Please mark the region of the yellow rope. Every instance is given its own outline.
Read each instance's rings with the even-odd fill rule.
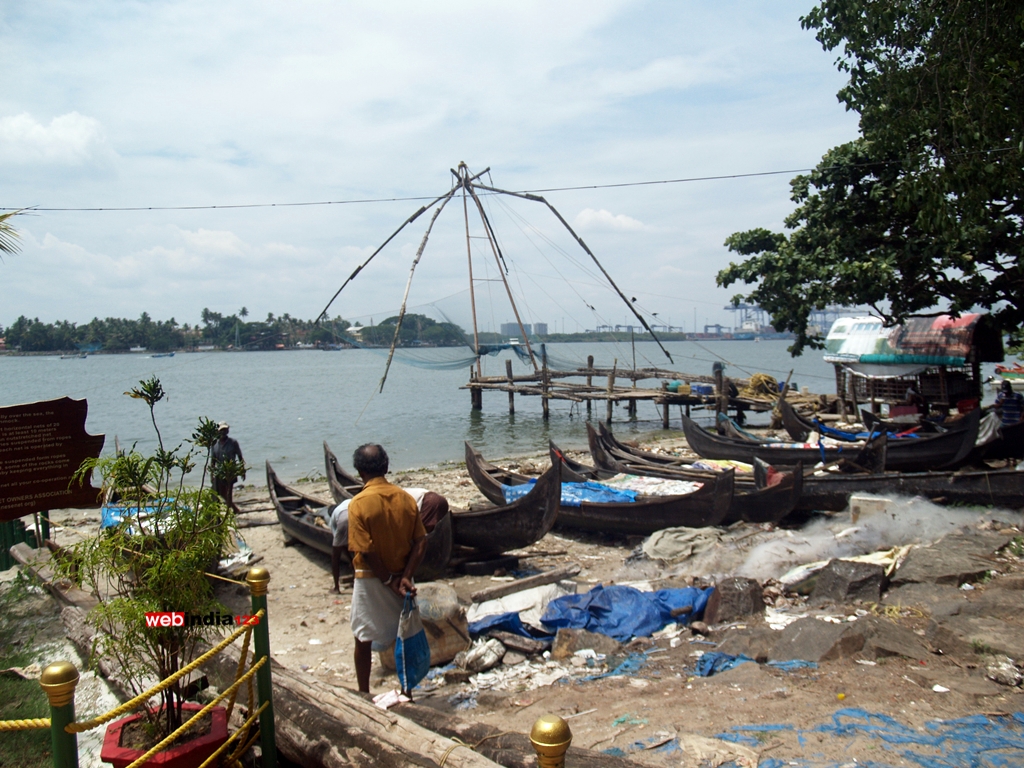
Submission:
[[[235,681],[226,691],[215,698],[173,732],[143,755],[131,763],[127,768],[138,768],[156,754],[163,750],[172,742],[189,729],[222,700],[235,691],[244,682],[254,675],[267,661],[268,657],[264,656],[257,661],[243,677]]]
[[[38,718],[34,719],[25,719],[0,721],[0,732],[7,731],[14,731],[49,728],[51,727],[51,722],[49,718]]]
[[[242,634],[251,630],[251,624],[237,629],[212,649],[145,692],[140,694],[129,701],[104,714],[90,720],[67,725],[65,729],[68,733],[78,733],[87,731],[100,726],[132,711],[149,700],[153,696],[164,691],[184,676],[200,666],[228,646]],[[262,618],[264,612],[262,608],[255,616]]]
[[[245,635],[243,642],[243,646],[240,654],[238,666],[236,672],[235,679],[238,679],[243,673],[248,653],[248,649],[251,636],[252,625],[249,625],[248,630]],[[226,708],[227,712],[227,717],[230,718],[235,704],[235,696],[232,696],[230,701]]]
[[[247,582],[237,580],[225,577],[215,574],[207,572],[204,572],[204,575],[213,578],[237,585],[247,587],[249,586]]]
[[[197,768],[209,768],[219,756],[225,752],[232,742],[239,738],[239,735],[253,724],[262,712],[268,707],[270,702],[264,702],[264,704],[244,722],[240,728],[228,737],[226,741]],[[247,747],[251,745],[251,743],[244,745]]]

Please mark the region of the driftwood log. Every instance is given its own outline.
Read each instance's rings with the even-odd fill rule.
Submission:
[[[288,759],[309,768],[341,768],[354,765],[378,766],[382,768],[401,768],[405,766],[436,766],[447,753],[444,764],[453,768],[495,768],[496,763],[395,713],[381,710],[355,693],[326,685],[305,674],[297,673],[273,661],[275,729],[278,749]],[[204,668],[212,684],[222,689],[233,681],[238,661],[238,650],[232,645]]]
[[[473,593],[472,598],[473,602],[478,603],[500,598],[524,590],[557,582],[575,575],[581,571],[581,566],[575,563],[532,576],[505,583]]]
[[[459,740],[474,747],[476,751],[506,768],[536,768],[539,764],[528,735],[520,733],[510,733],[486,724],[468,722],[431,708],[413,703],[403,703],[394,707],[391,711],[401,715],[436,733]],[[637,763],[626,758],[609,755],[583,748],[571,747],[566,755],[565,768],[636,768]]]

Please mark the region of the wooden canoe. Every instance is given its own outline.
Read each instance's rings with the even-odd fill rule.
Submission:
[[[268,490],[279,519],[286,542],[296,540],[330,556],[333,546],[333,537],[329,525],[318,525],[316,521],[325,514],[329,516],[334,506],[280,482],[268,460],[266,468]],[[427,548],[424,558],[415,574],[415,578],[420,581],[431,581],[443,575],[451,557],[453,545],[451,514],[443,517],[427,537]],[[347,550],[342,555],[343,561],[350,569],[351,565]],[[347,518],[341,522],[347,528]]]
[[[993,506],[1010,509],[1024,509],[1024,473],[1011,469],[985,471],[928,472],[910,473],[889,472],[869,474],[830,474],[823,477],[811,475],[804,478],[802,493],[797,505],[799,511],[841,511],[847,508],[851,495],[862,493],[888,496],[921,497],[941,505]]]
[[[777,444],[755,444],[725,438],[709,433],[684,415],[683,420],[684,432],[690,448],[705,458],[728,459],[752,463],[755,457],[777,466],[794,465],[801,462],[810,466],[820,461],[831,462],[854,457],[863,446],[855,443],[840,447],[811,448],[787,447]],[[921,438],[889,441],[885,468],[890,471],[915,472],[958,468],[970,457],[977,435],[980,418],[980,408],[965,416],[965,429]]]
[[[611,533],[648,535],[657,530],[670,527],[702,527],[720,524],[728,514],[733,492],[734,472],[728,471],[719,475],[711,473],[698,481],[704,483],[703,487],[690,494],[670,496],[640,496],[635,503],[583,503],[577,506],[560,505],[557,524],[562,527]],[[484,495],[492,500],[503,499],[502,485],[519,485],[530,482],[530,478],[500,468],[486,461],[468,442],[466,448],[467,469],[471,478]],[[552,466],[560,474],[562,462],[554,455]]]
[[[561,485],[559,466],[553,466],[537,479],[535,486],[529,493],[511,504],[505,503],[503,494],[495,500],[485,493],[495,506],[472,507],[467,510],[451,510],[454,540],[456,544],[488,553],[499,553],[529,546],[544,537],[554,525],[559,512]],[[472,449],[467,443],[467,468]]]
[[[729,511],[722,524],[744,521],[754,523],[778,522],[795,509],[802,490],[802,465],[783,473],[781,481],[774,486],[766,487],[770,466],[755,458],[753,477],[736,476],[733,496]],[[681,479],[697,479],[718,474],[708,470],[695,468],[686,464],[670,464],[656,465],[627,459],[631,448],[621,443],[602,425],[600,434],[587,426],[591,452],[596,464],[595,470],[604,473],[612,472]]]
[[[325,473],[332,497],[337,504],[352,498],[362,490],[363,484],[361,480],[349,474],[342,468],[335,455],[329,447],[325,440],[323,444],[325,463]]]

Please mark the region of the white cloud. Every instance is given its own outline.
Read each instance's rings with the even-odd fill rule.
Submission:
[[[648,228],[643,222],[623,214],[614,214],[604,209],[596,210],[589,208],[585,208],[574,219],[574,228],[585,231],[641,231]]]
[[[27,113],[4,117],[0,117],[0,162],[12,165],[49,165],[80,166],[106,159],[110,152],[100,122],[73,111],[52,119],[47,127]]]

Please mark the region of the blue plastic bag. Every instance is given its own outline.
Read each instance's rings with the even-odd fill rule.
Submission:
[[[404,600],[394,652],[397,673],[402,693],[408,693],[428,674],[430,663],[430,649],[414,595],[407,594]]]

